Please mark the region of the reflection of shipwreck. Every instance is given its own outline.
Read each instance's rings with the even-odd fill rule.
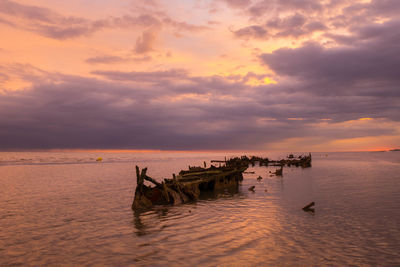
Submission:
[[[222,189],[237,187],[243,179],[243,173],[250,165],[254,166],[257,161],[260,166],[281,166],[281,170],[285,165],[290,166],[292,165],[306,167],[311,167],[311,154],[307,156],[301,156],[297,158],[289,157],[287,159],[278,161],[271,161],[267,158],[242,156],[222,161],[213,161],[224,165],[219,167],[211,166],[210,168],[194,167],[189,167],[189,170],[182,170],[177,177],[174,174],[172,179],[165,179],[160,183],[146,174],[147,168],[141,170],[136,165],[137,185],[134,200],[132,206],[133,210],[147,209],[155,205],[171,205],[190,202],[198,199],[201,193]],[[150,182],[155,186],[148,186],[144,184],[145,180]]]

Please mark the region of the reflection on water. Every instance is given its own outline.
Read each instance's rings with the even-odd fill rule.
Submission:
[[[204,202],[207,203],[207,201],[214,201],[218,199],[231,199],[237,197],[244,196],[239,191],[239,186],[236,186],[227,188],[213,191],[205,191],[200,194],[199,200],[195,201],[186,204],[180,205],[178,209],[175,209],[175,207],[169,206],[157,206],[153,208],[148,211],[133,211],[134,218],[133,222],[136,229],[136,233],[139,237],[150,233],[154,233],[156,227],[154,227],[165,220],[169,220],[174,212],[182,212],[181,216],[189,216],[192,211],[190,207],[199,205]],[[183,208],[183,206],[189,207],[188,210]],[[162,227],[158,230],[160,231],[166,227]],[[185,214],[187,211],[189,214]]]
[[[139,266],[166,265],[245,266],[268,265],[308,265],[378,265],[399,266],[400,244],[400,153],[328,153],[313,154],[313,168],[284,168],[283,177],[271,177],[269,173],[275,168],[255,167],[248,170],[255,173],[245,174],[242,184],[237,188],[202,195],[200,201],[176,206],[160,206],[140,213],[130,210],[135,184],[134,165],[147,166],[152,177],[169,177],[190,165],[201,165],[204,160],[222,159],[226,154],[196,153],[163,153],[147,154],[111,153],[104,155],[89,153],[0,153],[0,266],[15,265],[130,265]],[[304,212],[301,208],[312,201],[316,202],[314,214]],[[103,163],[92,163],[100,155],[103,159]],[[273,158],[286,155],[262,154]],[[249,187],[255,185],[255,192],[248,191]]]

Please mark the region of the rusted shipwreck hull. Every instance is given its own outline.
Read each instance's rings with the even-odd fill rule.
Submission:
[[[178,176],[173,175],[173,179],[164,179],[161,183],[146,175],[147,167],[141,170],[136,165],[137,183],[134,200],[132,204],[132,209],[135,210],[148,209],[155,205],[172,205],[190,202],[198,199],[201,193],[206,191],[210,191],[237,186],[239,182],[243,180],[243,172],[247,169],[247,165],[240,165],[236,166],[229,166],[205,168],[197,167],[193,167],[186,171],[181,171]],[[148,186],[144,184],[144,180],[151,182],[154,186]]]

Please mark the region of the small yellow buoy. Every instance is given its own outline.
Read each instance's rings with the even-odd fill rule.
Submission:
[[[101,162],[103,160],[102,157],[98,157],[96,160],[97,162]]]

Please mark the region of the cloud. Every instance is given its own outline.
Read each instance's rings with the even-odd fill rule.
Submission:
[[[249,77],[258,78],[250,73],[245,76],[226,77],[218,76],[191,76],[187,71],[179,69],[169,69],[161,71],[139,72],[95,71],[99,79],[40,72],[31,66],[18,66],[15,73],[30,80],[33,84],[31,88],[21,91],[8,91],[0,94],[0,149],[90,148],[173,149],[267,149],[275,143],[299,137],[313,137],[316,142],[328,142],[337,138],[353,138],[369,136],[396,135],[395,121],[400,121],[398,110],[398,100],[380,95],[357,95],[357,90],[351,95],[319,95],[307,90],[305,86],[310,84],[297,81],[259,86],[249,86],[245,84]],[[358,121],[364,117],[376,118],[368,121]],[[27,75],[35,71],[35,75]],[[321,120],[328,118],[332,121]]]
[[[358,117],[386,118],[395,121],[399,121],[400,93],[398,89],[400,82],[400,76],[396,73],[400,66],[400,58],[398,50],[400,28],[398,21],[389,21],[383,24],[371,24],[353,29],[352,36],[353,41],[345,45],[328,48],[316,43],[306,43],[302,46],[297,48],[283,48],[270,53],[265,53],[260,56],[261,61],[276,73],[278,81],[286,81],[286,85],[280,82],[280,90],[293,94],[300,93],[307,95],[314,100],[311,106],[318,109],[322,114],[336,121],[354,120]]]
[[[357,40],[353,45],[340,47],[326,48],[316,43],[308,43],[301,47],[293,49],[284,48],[274,51],[273,53],[261,55],[261,60],[280,76],[286,76],[293,77],[299,80],[317,84],[325,85],[318,89],[322,93],[329,93],[332,87],[336,87],[334,93],[343,93],[349,90],[349,85],[354,90],[360,90],[366,93],[373,91],[372,87],[378,86],[377,90],[389,90],[394,93],[400,78],[396,70],[400,68],[400,57],[398,51],[397,43],[400,42],[400,22],[394,21],[390,21],[381,25],[374,24],[354,29],[354,35]]]
[[[52,22],[56,21],[60,19],[59,15],[46,8],[39,7],[35,6],[23,5],[13,1],[5,0],[0,1],[0,13],[2,13],[13,16],[16,16],[28,19],[33,20],[44,22]]]
[[[249,23],[230,27],[233,37],[247,39],[250,47],[252,39],[265,40],[266,46],[278,39],[299,47],[278,49],[269,53],[257,52],[258,62],[268,68],[268,72],[225,75],[196,75],[191,69],[173,68],[181,63],[158,61],[147,69],[141,69],[139,64],[129,64],[135,68],[121,71],[110,64],[151,61],[150,52],[158,50],[157,39],[165,29],[177,35],[183,33],[192,34],[211,29],[212,22],[203,26],[180,20],[160,11],[155,0],[131,14],[94,20],[82,17],[67,16],[47,9],[6,0],[0,3],[0,23],[60,40],[87,36],[108,29],[133,30],[139,36],[133,44],[133,53],[124,55],[120,53],[100,54],[87,58],[85,67],[99,68],[92,71],[88,77],[47,72],[30,65],[19,65],[0,66],[0,83],[19,81],[29,84],[25,90],[13,91],[2,90],[0,96],[0,149],[59,148],[203,149],[265,149],[294,140],[308,140],[321,145],[339,139],[363,138],[400,135],[399,50],[400,23],[394,10],[400,5],[387,0],[364,3],[347,0],[325,1],[298,0],[266,1],[224,1],[229,7],[243,9],[227,11],[248,15]],[[264,84],[271,70],[276,84]],[[227,61],[235,57],[228,48],[224,53]],[[234,62],[234,66],[247,64]],[[217,30],[226,24],[222,21]],[[322,34],[312,34],[321,30]],[[210,52],[219,55],[220,51]]]
[[[98,57],[93,57],[86,59],[86,62],[90,64],[108,64],[126,62],[127,60],[127,59],[122,57],[116,56],[96,56]]]
[[[297,37],[303,35],[307,33],[303,27],[308,19],[306,17],[298,13],[283,18],[279,18],[267,21],[266,26],[277,31],[276,36],[292,36]]]
[[[7,74],[1,73],[0,74],[0,83],[5,81],[9,80],[9,76]]]
[[[19,28],[31,31],[33,31],[45,36],[57,39],[66,39],[89,34],[102,28],[101,25],[98,25],[86,19],[77,17],[65,17],[49,9],[41,7],[28,5],[23,5],[13,1],[5,0],[0,3],[0,11],[3,15],[3,18],[0,18],[0,23]],[[28,24],[21,23],[21,19],[24,20],[31,22]]]
[[[249,7],[245,8],[243,14],[247,14],[252,25],[243,27],[235,32],[242,33],[241,35],[234,34],[237,37],[271,40],[278,39],[285,39],[288,37],[299,39],[313,38],[318,41],[318,37],[313,36],[313,32],[324,32],[325,36],[341,38],[345,41],[352,41],[350,40],[345,40],[346,33],[351,32],[353,27],[360,27],[368,25],[372,22],[379,23],[397,19],[400,11],[400,2],[391,0],[373,0],[369,2],[363,1],[336,0],[332,1],[304,0],[283,0],[279,1],[275,0],[271,1],[264,0],[262,1],[254,1]],[[261,38],[260,37],[261,30],[268,34]]]
[[[318,12],[323,9],[323,5],[320,2],[322,1],[312,0],[272,0],[274,1],[268,0],[265,0],[257,2],[248,9],[249,13],[254,17],[258,17],[262,16],[267,13],[271,13],[291,11],[305,11],[309,13],[314,12]]]
[[[155,83],[162,82],[169,79],[187,79],[188,75],[187,71],[182,69],[172,69],[168,70],[162,71],[140,72],[135,71],[131,72],[111,71],[94,71],[91,73],[105,77],[110,80],[119,81],[125,81],[146,82]]]
[[[141,35],[137,40],[134,48],[134,52],[138,54],[143,54],[154,51],[154,47],[155,43],[156,43],[158,30],[156,29],[149,29],[145,31]]]
[[[218,1],[225,2],[229,7],[234,8],[243,8],[248,7],[251,3],[253,1],[249,0],[220,0]]]
[[[235,37],[240,38],[248,39],[252,38],[257,39],[266,39],[268,38],[268,34],[267,30],[263,27],[258,25],[251,25],[253,26],[248,26],[235,31],[233,31]]]
[[[295,12],[294,14],[287,15],[283,17],[278,16],[274,18],[268,19],[264,24],[247,26],[233,32],[236,38],[253,39],[263,39],[265,40],[273,38],[279,38],[292,37],[297,38],[306,36],[311,34],[317,31],[321,31],[328,30],[328,27],[322,22],[315,19],[310,19],[303,15],[299,13]]]
[[[31,5],[26,5],[20,4],[14,1],[5,0],[0,3],[0,23],[13,27],[37,33],[43,36],[55,39],[63,40],[85,36],[89,36],[104,29],[112,29],[116,28],[125,29],[139,29],[160,28],[164,25],[178,32],[185,31],[191,32],[209,29],[207,26],[200,26],[178,21],[171,18],[167,15],[156,12],[150,12],[145,14],[131,15],[125,15],[118,17],[111,17],[95,20],[91,20],[86,18],[73,16],[65,16],[50,9]],[[154,32],[150,33],[146,32],[145,41],[154,36]]]
[[[110,55],[102,55],[104,56],[99,56],[91,57],[86,59],[86,63],[93,64],[112,64],[116,63],[133,62],[147,62],[152,60],[153,59],[149,56],[134,56],[136,57],[129,56],[125,57]]]
[[[201,26],[192,24],[185,22],[178,21],[170,18],[171,17],[164,17],[162,21],[164,24],[173,27],[176,31],[181,32],[179,31],[197,32],[201,31],[208,30],[211,28],[207,26]]]

